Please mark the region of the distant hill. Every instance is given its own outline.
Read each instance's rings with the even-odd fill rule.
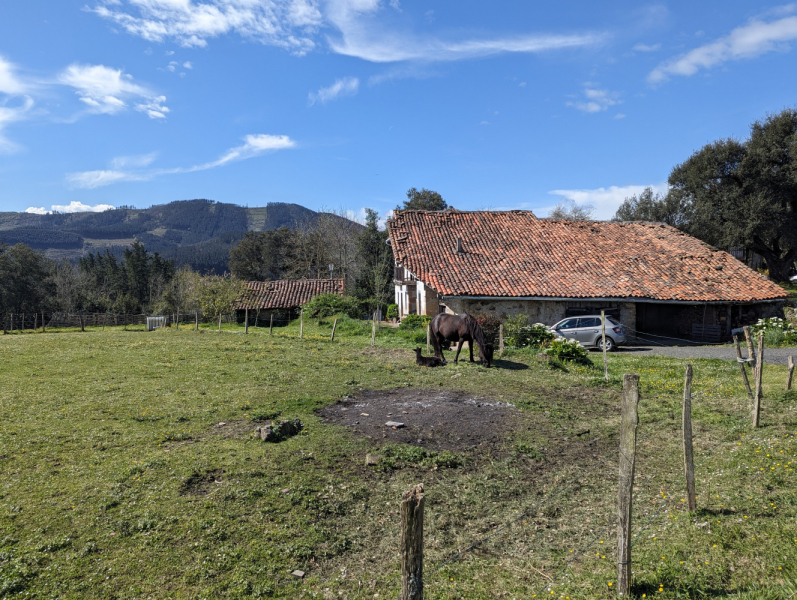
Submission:
[[[158,252],[166,258],[173,258],[178,267],[187,264],[202,272],[224,272],[227,268],[229,250],[249,231],[265,231],[285,226],[291,228],[315,221],[320,213],[296,204],[284,203],[269,203],[266,207],[247,208],[232,204],[199,199],[173,202],[144,209],[124,207],[100,213],[81,213],[40,215],[14,212],[0,212],[0,241],[12,245],[21,242],[42,250],[50,257],[75,259],[90,252],[103,252],[107,249],[118,255],[136,239],[140,240],[150,252]]]

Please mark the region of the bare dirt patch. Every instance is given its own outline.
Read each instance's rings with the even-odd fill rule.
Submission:
[[[336,404],[320,409],[319,414],[326,423],[349,427],[355,436],[368,438],[378,442],[386,441],[410,444],[433,450],[453,450],[458,451],[482,445],[494,446],[502,443],[508,430],[513,429],[523,413],[510,403],[494,399],[451,390],[399,388],[385,391],[367,390],[341,400]],[[402,427],[387,426],[387,422],[403,423]]]
[[[206,495],[215,489],[217,485],[222,483],[221,478],[224,471],[219,469],[203,472],[195,472],[184,481],[180,488],[180,495]]]

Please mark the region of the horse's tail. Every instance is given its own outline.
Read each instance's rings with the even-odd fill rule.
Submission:
[[[439,314],[432,319],[429,325],[430,331],[430,335],[432,343],[434,350],[435,356],[442,357],[442,346],[437,336],[438,328]]]

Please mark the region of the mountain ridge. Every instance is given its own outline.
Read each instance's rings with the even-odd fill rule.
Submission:
[[[266,206],[250,208],[232,204],[203,199],[175,201],[142,209],[126,206],[102,212],[36,214],[13,212],[0,212],[0,241],[11,245],[22,242],[42,251],[50,258],[75,260],[89,253],[109,251],[118,256],[137,239],[151,252],[157,252],[167,259],[174,259],[178,267],[187,264],[202,272],[226,272],[229,251],[248,231],[265,231],[282,227],[295,228],[307,224],[312,224],[323,214],[297,204],[270,201]]]

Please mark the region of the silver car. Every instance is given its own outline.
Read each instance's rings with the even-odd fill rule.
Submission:
[[[603,349],[601,319],[600,315],[569,317],[553,325],[551,329],[554,333],[564,338],[578,341],[582,346]],[[624,326],[610,316],[606,316],[606,351],[614,351],[616,347],[625,343],[626,339]]]

